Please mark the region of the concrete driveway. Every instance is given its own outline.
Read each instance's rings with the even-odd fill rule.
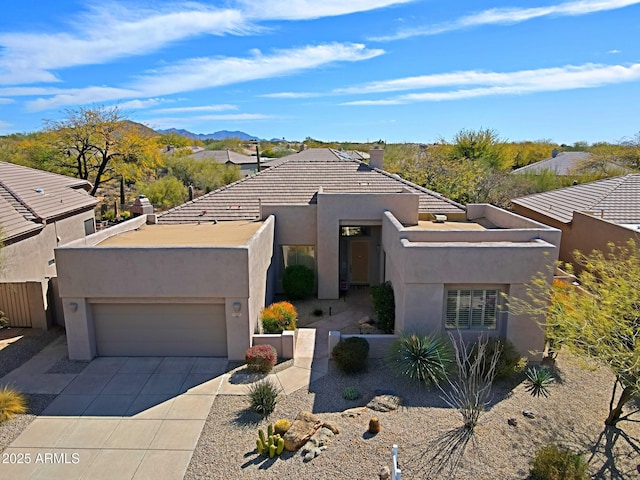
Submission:
[[[93,361],[79,374],[45,373],[49,368],[67,354],[63,336],[51,344],[30,360],[0,380],[0,385],[11,385],[26,393],[40,393],[59,394],[46,410],[23,431],[1,455],[0,477],[15,479],[182,479],[212,404],[222,385],[227,367],[227,359],[182,357],[175,358],[147,357],[99,358]]]

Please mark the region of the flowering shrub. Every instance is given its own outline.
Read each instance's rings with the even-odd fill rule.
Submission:
[[[277,351],[272,345],[256,345],[247,349],[245,353],[245,360],[250,371],[258,373],[268,373],[274,367],[277,362]]]
[[[285,330],[295,330],[296,326],[297,312],[294,306],[288,302],[278,302],[264,308],[261,312],[261,319],[264,333],[271,334],[277,334],[281,333]]]

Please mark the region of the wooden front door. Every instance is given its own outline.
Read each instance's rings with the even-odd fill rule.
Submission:
[[[369,284],[369,258],[370,244],[369,240],[354,240],[356,239],[350,241],[350,280],[351,284]]]

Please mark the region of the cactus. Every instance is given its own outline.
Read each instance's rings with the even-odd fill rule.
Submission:
[[[274,433],[282,436],[288,431],[291,426],[291,422],[288,420],[284,419],[280,419],[274,423]]]
[[[258,454],[262,455],[264,452],[264,444],[259,437],[256,441]]]
[[[266,439],[263,428],[258,430],[259,437],[262,442],[262,443],[266,445]]]
[[[376,434],[380,432],[381,428],[379,420],[377,417],[371,417],[369,424],[368,432],[375,435]]]
[[[274,433],[274,428],[273,424],[269,424],[267,430],[267,434],[268,436],[272,436]]]
[[[277,450],[275,445],[271,445],[269,448],[269,458],[273,458],[275,455]]]
[[[276,454],[279,456],[283,452],[285,443],[283,438],[279,438],[278,441],[276,450]]]

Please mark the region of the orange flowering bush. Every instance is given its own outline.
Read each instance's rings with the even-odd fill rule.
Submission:
[[[285,330],[295,330],[296,326],[297,312],[295,308],[290,302],[282,302],[274,303],[269,306],[262,309],[260,317],[262,322],[264,332],[274,334],[282,333]]]

